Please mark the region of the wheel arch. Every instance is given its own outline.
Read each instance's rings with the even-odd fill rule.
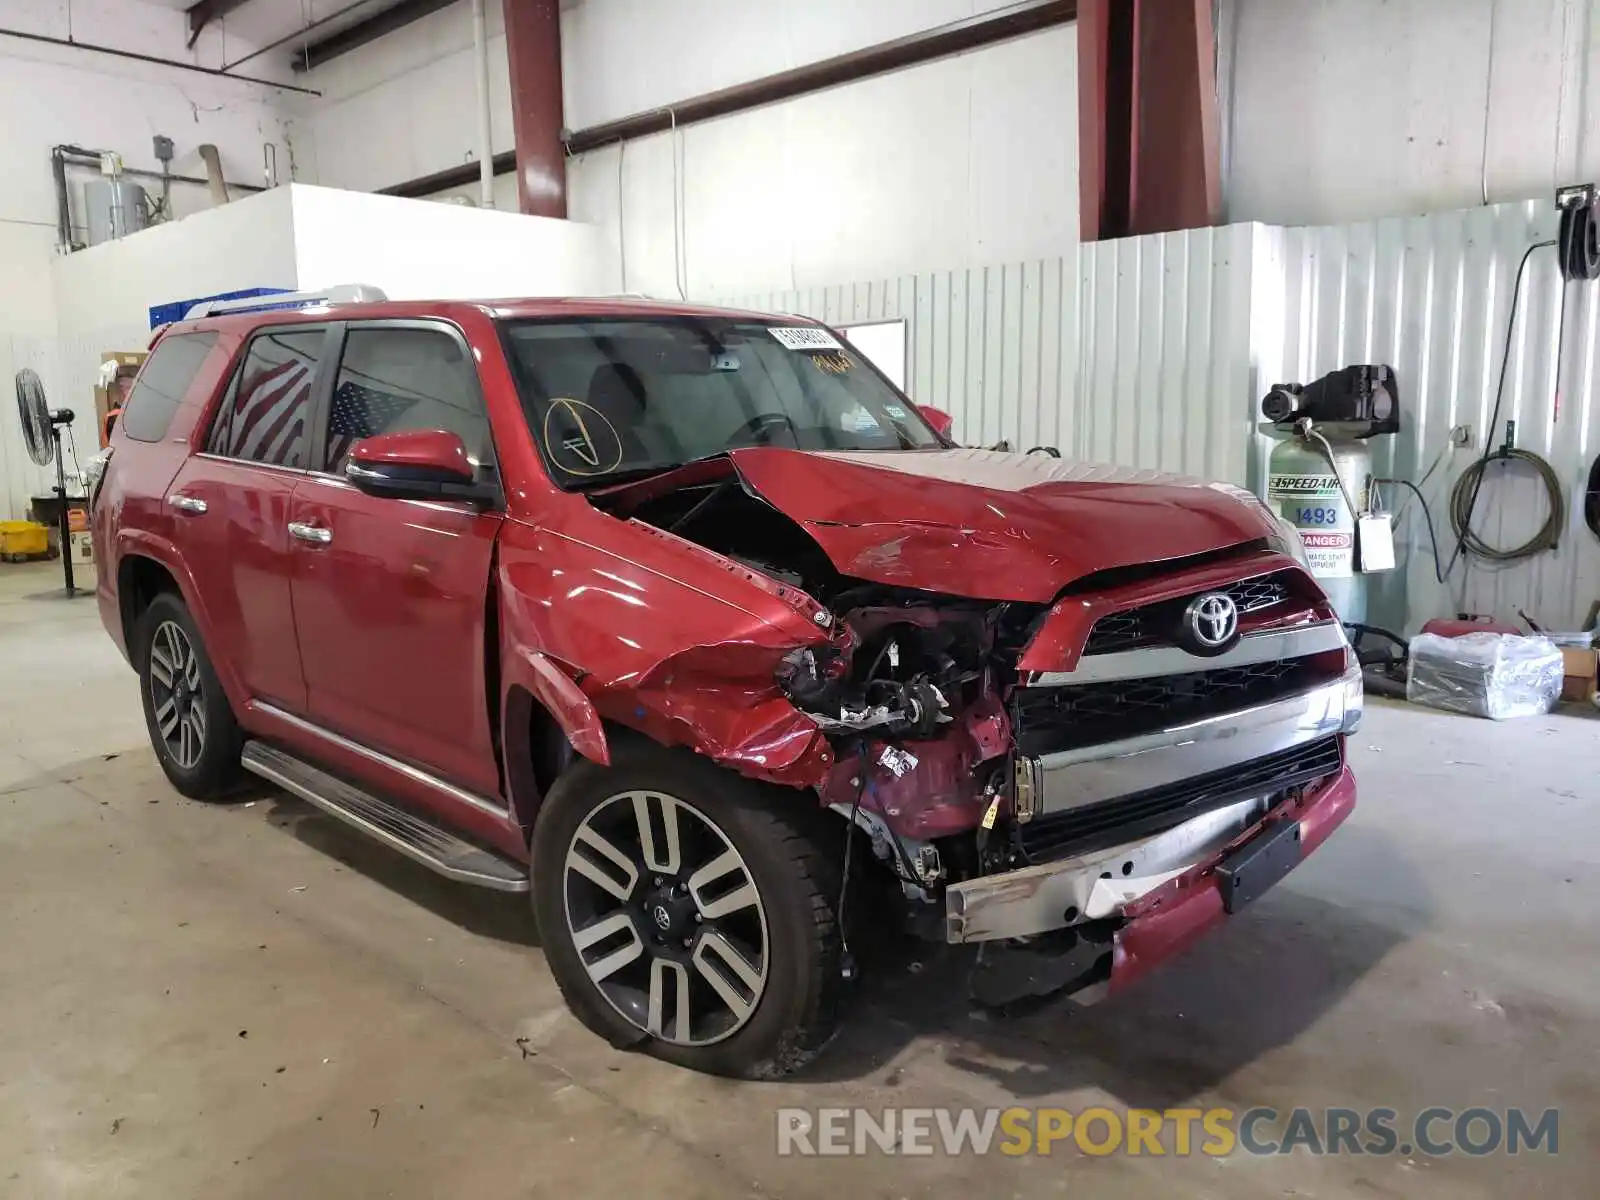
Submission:
[[[611,741],[619,731],[609,728],[571,677],[546,655],[520,648],[509,655],[505,665],[501,715],[501,742],[505,758],[505,772],[512,812],[525,830],[531,829],[542,800],[561,773],[579,756],[606,767],[611,763]]]
[[[117,566],[117,595],[124,642],[132,656],[134,652],[134,632],[144,612],[159,594],[168,591],[183,595],[181,586],[169,567],[157,559],[143,553],[128,553],[121,558]]]
[[[148,536],[125,537],[117,557],[116,576],[118,614],[129,661],[138,669],[138,651],[134,635],[139,618],[154,598],[163,592],[173,592],[179,597],[194,619],[225,694],[236,712],[241,711],[248,697],[213,632],[213,625],[192,576],[170,545]]]

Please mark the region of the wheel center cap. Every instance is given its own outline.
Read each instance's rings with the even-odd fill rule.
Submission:
[[[686,895],[676,895],[669,886],[657,890],[651,895],[646,907],[646,918],[662,936],[668,939],[683,939],[693,931],[695,906],[693,900]]]

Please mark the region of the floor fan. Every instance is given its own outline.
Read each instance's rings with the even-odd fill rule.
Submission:
[[[15,381],[20,421],[25,444],[30,457],[38,466],[48,466],[54,461],[56,468],[56,483],[54,493],[59,499],[58,526],[59,545],[64,569],[66,597],[76,596],[70,537],[70,527],[64,459],[61,442],[63,426],[70,426],[75,414],[69,409],[49,410],[42,383],[37,373],[29,367],[16,373]]]

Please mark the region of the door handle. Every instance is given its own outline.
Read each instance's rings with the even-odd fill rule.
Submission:
[[[169,496],[169,502],[173,507],[182,511],[198,515],[206,513],[208,508],[207,504],[204,500],[181,493],[174,493]]]
[[[289,533],[295,538],[304,542],[319,545],[329,544],[332,540],[332,532],[327,528],[300,522],[290,522],[287,527]]]

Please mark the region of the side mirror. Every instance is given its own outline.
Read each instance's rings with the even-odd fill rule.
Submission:
[[[917,405],[918,411],[933,429],[943,438],[950,439],[953,426],[953,416],[945,411],[928,405]]]
[[[345,469],[346,478],[361,491],[375,496],[406,499],[461,500],[487,504],[498,497],[498,488],[480,482],[460,436],[442,429],[381,434],[358,441],[351,449]]]

